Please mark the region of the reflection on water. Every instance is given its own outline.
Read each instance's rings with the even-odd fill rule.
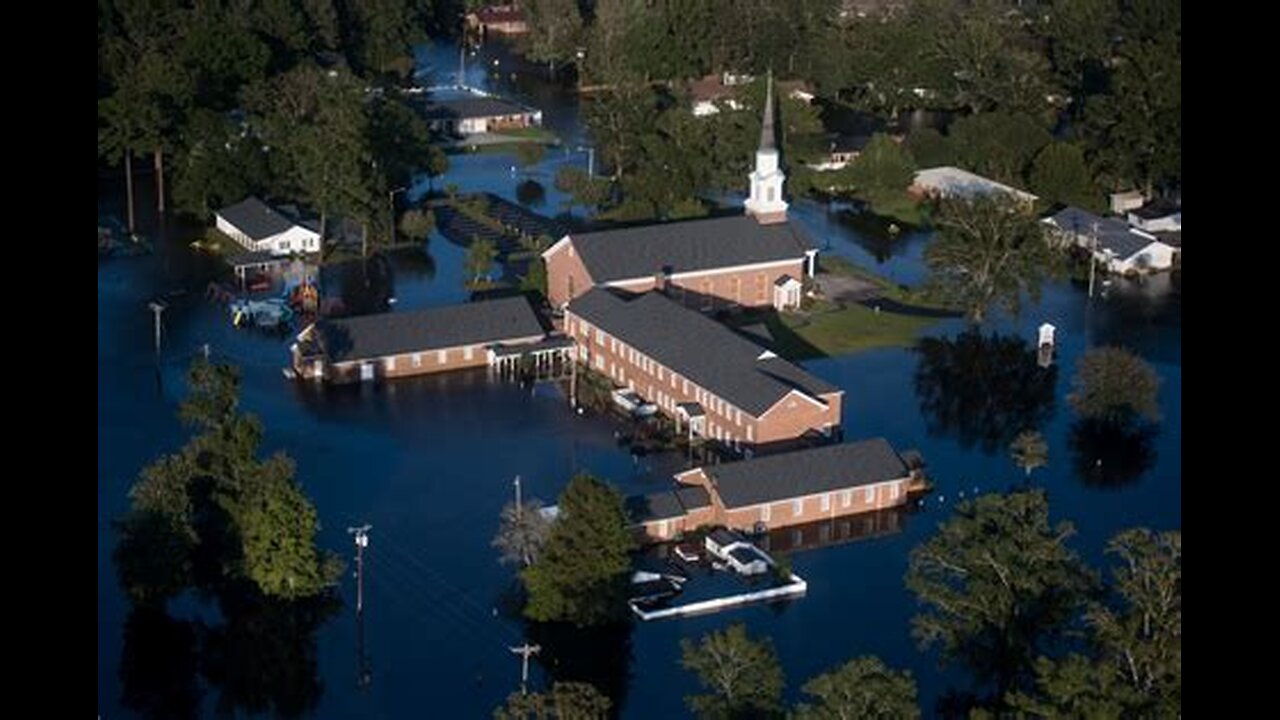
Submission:
[[[1040,368],[1036,348],[1020,337],[995,334],[984,336],[974,327],[953,338],[923,338],[916,349],[921,358],[915,376],[916,393],[931,434],[955,436],[965,448],[978,445],[985,453],[1002,452],[1019,432],[1039,429],[1054,412],[1057,367]]]
[[[324,688],[318,674],[316,634],[322,625],[339,612],[342,603],[331,597],[292,602],[269,599],[254,591],[230,590],[220,593],[219,607],[226,620],[212,627],[199,620],[186,621],[173,618],[159,608],[133,607],[126,622],[120,661],[122,704],[148,718],[197,718],[202,695],[201,678],[215,691],[218,714],[250,713],[292,718],[310,713],[317,707]]]
[[[525,629],[530,643],[541,645],[541,652],[534,657],[553,682],[588,682],[612,700],[614,717],[620,715],[625,704],[631,677],[633,623],[629,622],[609,626],[581,628],[565,623],[529,623]]]
[[[914,229],[907,226],[864,210],[843,210],[834,214],[839,224],[852,231],[851,237],[879,263],[883,263],[895,255],[903,253],[909,233]]]
[[[1154,466],[1156,461],[1155,440],[1159,433],[1158,424],[1148,422],[1121,424],[1106,423],[1094,420],[1080,420],[1072,426],[1069,442],[1075,474],[1087,487],[1116,488],[1131,484]]]
[[[909,510],[904,506],[831,519],[771,530],[757,539],[757,544],[763,549],[770,552],[799,552],[896,534],[903,531]]]

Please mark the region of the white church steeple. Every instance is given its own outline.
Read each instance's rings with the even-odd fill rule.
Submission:
[[[778,151],[775,144],[774,117],[772,90],[772,71],[768,74],[766,98],[760,144],[756,154],[755,169],[750,175],[750,196],[744,203],[747,214],[755,217],[762,224],[785,222],[788,205],[783,198],[784,173],[780,170]]]

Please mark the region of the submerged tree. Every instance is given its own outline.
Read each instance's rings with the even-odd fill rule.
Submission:
[[[999,308],[1016,315],[1020,311],[1023,293],[1038,302],[1041,285],[1050,277],[1060,261],[1046,240],[1042,225],[1027,207],[1011,197],[995,193],[969,199],[951,198],[941,200],[936,218],[938,237],[926,248],[925,261],[930,273],[929,284],[941,297],[964,311],[974,324],[982,323],[992,308]]]
[[[1174,717],[1181,711],[1181,535],[1178,531],[1157,533],[1141,528],[1122,532],[1108,544],[1108,553],[1119,556],[1121,563],[1114,573],[1114,601],[1093,604],[1085,616],[1090,630],[1090,657],[1075,652],[1060,660],[1041,658],[1036,663],[1037,682],[1034,691],[1013,693],[1008,700],[1012,708],[1044,717]]]
[[[940,526],[939,533],[912,551],[906,582],[925,609],[913,619],[914,633],[924,648],[939,644],[943,661],[962,661],[980,680],[993,682],[998,697],[1025,684],[1033,659],[1041,654],[1079,608],[1094,579],[1064,542],[1075,532],[1069,523],[1050,524],[1046,494],[1040,491],[985,496],[958,504],[953,517]]]
[[[552,526],[543,550],[535,563],[521,573],[529,596],[524,615],[534,620],[567,622],[582,626],[607,624],[625,617],[630,555],[635,542],[628,530],[622,499],[616,490],[590,475],[580,474],[571,480],[558,501],[559,516]]]
[[[499,548],[501,552],[500,561],[504,563],[517,564],[528,567],[537,561],[540,552],[545,544],[551,528],[551,522],[546,518],[541,501],[534,497],[518,505],[514,502],[506,503],[501,511],[499,530],[492,542],[493,546]]]
[[[315,510],[296,482],[292,461],[282,453],[262,461],[256,456],[264,433],[257,418],[238,412],[238,374],[230,365],[216,365],[200,359],[193,364],[189,377],[190,393],[180,410],[181,417],[199,431],[179,453],[163,457],[145,470],[131,491],[132,507],[119,524],[121,540],[116,550],[117,566],[127,593],[137,602],[161,603],[191,584],[214,590],[229,582],[248,580],[267,597],[294,599],[318,595],[331,587],[340,573],[340,562],[314,545],[319,526]]]
[[[425,240],[436,227],[436,221],[433,211],[414,209],[405,212],[400,221],[400,232],[412,240],[417,241]]]
[[[472,242],[467,248],[464,264],[468,285],[473,285],[479,283],[481,279],[486,277],[498,254],[496,246],[490,239],[473,236]]]
[[[747,636],[744,625],[737,623],[724,630],[705,634],[697,645],[685,638],[681,642],[683,667],[695,673],[708,693],[685,698],[689,707],[701,718],[724,718],[748,716],[779,711],[785,681],[782,669],[769,640],[752,640]]]
[[[864,656],[852,660],[832,671],[813,678],[804,685],[804,692],[816,700],[814,704],[801,704],[795,716],[800,720],[850,720],[857,718],[876,720],[914,720],[920,717],[916,684],[910,673],[894,671],[875,656]]]
[[[612,706],[611,700],[589,683],[569,682],[555,682],[550,692],[524,695],[515,692],[509,696],[504,706],[494,709],[494,720],[604,720],[609,717]]]
[[[1081,417],[1113,424],[1123,424],[1140,416],[1153,421],[1159,418],[1158,400],[1159,377],[1154,369],[1141,358],[1127,350],[1115,346],[1089,349],[1080,360],[1073,381],[1073,392],[1068,395],[1069,402]]]
[[[1029,477],[1032,471],[1047,464],[1048,458],[1048,446],[1041,434],[1035,431],[1024,431],[1018,435],[1010,445],[1010,453],[1014,462],[1025,471],[1026,476]]]

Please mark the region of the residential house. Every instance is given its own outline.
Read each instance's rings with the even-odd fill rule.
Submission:
[[[744,204],[746,215],[674,222],[565,236],[542,254],[547,267],[548,297],[556,309],[596,287],[607,287],[636,294],[658,289],[688,306],[708,311],[728,307],[793,307],[799,304],[800,292],[775,293],[770,289],[786,277],[799,281],[814,274],[816,251],[799,225],[789,222],[783,192],[785,177],[778,164],[778,154],[774,140],[772,87],[770,83],[755,168],[749,177],[751,193]],[[788,304],[779,305],[779,297]]]
[[[466,14],[467,27],[480,30],[486,36],[490,34],[510,35],[526,34],[529,30],[525,14],[517,2],[509,5],[488,5]]]
[[[654,542],[672,540],[700,526],[722,526],[731,530],[775,532],[784,528],[815,529],[817,523],[860,515],[881,518],[884,510],[905,507],[910,495],[923,489],[922,462],[914,451],[899,454],[884,438],[831,445],[694,468],[675,474],[677,484],[704,490],[708,501],[682,517],[674,510],[660,519],[637,520],[634,529],[644,540]],[[732,544],[733,534],[711,534],[718,545]],[[846,537],[853,535],[853,527],[839,531]]]
[[[870,140],[870,136],[862,135],[838,135],[831,141],[828,155],[819,163],[809,164],[810,168],[819,171],[829,171],[842,169],[858,157]]]
[[[1033,203],[1039,198],[1032,194],[976,174],[960,168],[949,166],[941,166],[917,171],[912,185],[908,190],[917,196],[940,197],[959,197],[966,198],[1000,192],[1010,196],[1028,205]]]
[[[1180,207],[1170,203],[1157,201],[1128,212],[1127,217],[1129,224],[1148,233],[1167,232],[1181,233],[1181,214]]]
[[[318,223],[302,222],[297,213],[274,208],[256,197],[251,196],[240,202],[215,212],[215,222],[217,229],[237,242],[250,252],[266,252],[276,255],[319,252],[321,247]]]
[[[531,348],[544,340],[546,332],[525,298],[515,297],[407,312],[321,320],[306,327],[297,337],[291,348],[294,371],[298,377],[340,383],[402,377],[489,365],[511,348]]]
[[[755,78],[750,75],[725,72],[719,75],[708,75],[691,82],[688,89],[688,96],[693,116],[704,117],[717,114],[723,109],[734,111],[742,110],[746,107],[737,97],[735,88],[752,82]],[[811,104],[816,97],[811,87],[804,80],[778,81],[779,92],[792,99]]]
[[[1146,202],[1146,198],[1144,194],[1136,189],[1129,191],[1113,193],[1110,196],[1110,202],[1111,212],[1117,215],[1122,215],[1130,211],[1141,208]]]
[[[1125,222],[1116,218],[1102,218],[1079,208],[1069,207],[1043,220],[1065,242],[1090,250],[1097,261],[1105,266],[1110,272],[1122,274],[1164,270],[1172,267],[1175,248],[1154,235],[1131,227]]]
[[[782,358],[731,329],[655,291],[628,298],[599,287],[571,301],[565,309],[564,330],[577,344],[578,361],[654,404],[686,434],[712,440],[730,448],[748,452],[793,443],[803,438],[835,437],[841,422],[843,391]]]
[[[423,114],[430,127],[435,131],[452,135],[467,136],[476,134],[542,126],[542,111],[497,97],[472,93],[467,96],[435,99],[426,102]]]

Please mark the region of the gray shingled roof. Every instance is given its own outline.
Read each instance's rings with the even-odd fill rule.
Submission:
[[[788,222],[762,225],[751,217],[740,215],[715,218],[663,223],[572,235],[572,244],[596,283],[653,276],[660,272],[676,273],[802,258],[812,244],[797,223]]]
[[[648,521],[667,519],[683,516],[687,511],[709,506],[711,502],[707,491],[702,486],[682,486],[675,489],[641,496],[633,496],[626,499],[625,507],[632,522],[640,523]]]
[[[322,321],[317,326],[329,362],[347,362],[407,353],[490,343],[544,334],[544,329],[525,298],[515,297],[400,313],[388,313]]]
[[[232,224],[252,240],[258,241],[284,232],[295,226],[294,222],[256,197],[251,196],[240,202],[219,210],[217,214]]]
[[[1109,250],[1122,260],[1132,257],[1157,240],[1132,229],[1126,222],[1115,218],[1103,218],[1076,207],[1068,207],[1053,215],[1050,219],[1059,229],[1083,237],[1090,237],[1096,224],[1098,234],[1097,245],[1100,250]]]
[[[534,111],[521,105],[495,97],[464,97],[460,98],[435,100],[426,103],[424,114],[428,120],[445,119],[457,119],[515,115]]]
[[[605,289],[597,288],[569,303],[568,310],[638,349],[666,367],[675,371],[740,409],[757,417],[796,389],[821,402],[819,395],[840,391],[836,387],[779,357],[759,359],[765,349],[701,313],[683,307],[660,293],[651,292],[626,300]]]
[[[905,462],[884,438],[826,446],[704,467],[703,471],[711,477],[726,508],[738,508],[882,482],[907,476],[909,471]]]

